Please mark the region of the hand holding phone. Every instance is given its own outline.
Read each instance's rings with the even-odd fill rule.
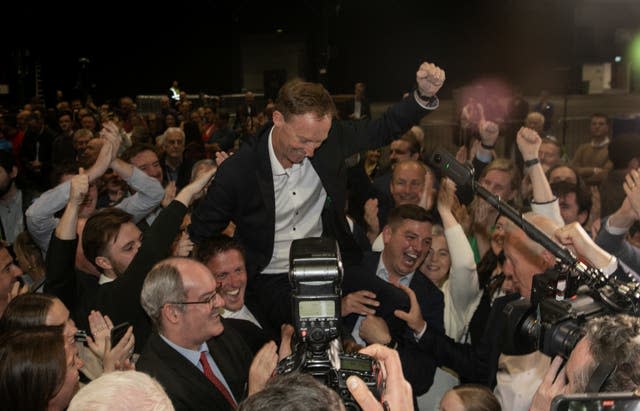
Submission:
[[[130,325],[127,321],[116,326],[111,329],[111,348],[113,349],[120,341],[126,333]]]

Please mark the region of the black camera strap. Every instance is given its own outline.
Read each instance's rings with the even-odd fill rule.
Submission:
[[[588,393],[595,393],[601,391],[605,383],[614,371],[616,370],[617,366],[610,362],[606,362],[598,365],[592,374],[590,379],[586,387],[585,392]]]

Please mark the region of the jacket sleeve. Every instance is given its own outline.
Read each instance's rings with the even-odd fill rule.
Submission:
[[[75,257],[78,239],[68,240],[62,240],[58,238],[54,234],[49,244],[46,256],[46,279],[44,285],[44,292],[58,297],[73,314],[77,302],[75,292],[77,288],[75,269]]]
[[[147,175],[134,166],[132,175],[126,181],[129,186],[137,192],[133,195],[124,199],[115,207],[122,209],[132,215],[136,223],[144,218],[159,205],[162,200],[164,195],[164,191],[160,183],[155,179]]]
[[[28,231],[36,243],[45,254],[49,245],[52,234],[58,223],[59,219],[55,217],[55,213],[65,207],[67,203],[70,189],[70,182],[67,181],[47,191],[32,203],[25,213],[26,217]]]

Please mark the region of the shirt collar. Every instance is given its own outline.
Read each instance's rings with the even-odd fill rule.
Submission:
[[[197,367],[200,362],[200,354],[202,351],[209,352],[206,342],[203,342],[198,351],[191,350],[180,346],[174,343],[161,334],[159,334],[160,336],[168,345],[179,353],[195,366]]]
[[[602,141],[603,142],[597,143],[594,141],[591,142],[591,145],[596,148],[604,147],[608,145],[610,142],[610,140],[608,136]]]
[[[380,278],[389,283],[390,284],[389,273],[385,266],[382,257],[381,253],[379,260],[378,266],[376,272],[376,276]],[[415,270],[414,272],[399,278],[399,283],[408,287],[410,284],[415,273]]]

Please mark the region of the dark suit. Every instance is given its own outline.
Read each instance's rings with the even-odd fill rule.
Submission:
[[[376,314],[386,320],[393,339],[398,343],[397,350],[400,356],[405,378],[411,383],[414,395],[420,395],[428,390],[432,384],[436,365],[434,358],[422,349],[416,341],[412,331],[408,329],[405,323],[394,316],[392,312],[396,309],[408,311],[409,304],[407,295],[401,290],[379,278],[375,274],[380,257],[380,253],[371,253],[366,255],[358,269],[359,273],[368,273],[369,278],[359,277],[346,279],[355,272],[354,268],[348,270],[345,276],[345,283],[351,288],[354,280],[363,285],[357,289],[368,289],[376,293],[376,297],[381,304],[376,310]],[[428,278],[417,270],[409,285],[416,295],[423,317],[432,333],[444,334],[444,297],[442,293]],[[357,315],[353,314],[345,319],[345,323],[349,329],[353,329]],[[371,285],[377,288],[372,290]],[[380,282],[384,283],[384,287]]]
[[[269,263],[273,255],[276,217],[274,186],[268,147],[268,137],[273,124],[269,123],[258,134],[255,140],[242,146],[239,152],[222,163],[205,198],[193,213],[189,232],[191,240],[198,244],[204,239],[224,230],[231,220],[236,224],[235,235],[246,247],[246,262],[249,279],[249,288],[257,289],[260,303],[269,314],[271,325],[277,330],[282,323],[290,321],[290,288],[286,275],[261,275],[259,280],[255,278]],[[348,122],[334,121],[326,139],[310,160],[327,194],[322,213],[323,236],[335,238],[339,244],[344,263],[354,263],[361,259],[360,247],[353,238],[346,219],[345,210],[347,194],[347,167],[344,160],[359,151],[384,145],[419,121],[428,111],[417,104],[414,98],[410,97],[393,106],[377,121]]]
[[[267,266],[273,254],[275,218],[276,212],[273,179],[267,144],[272,125],[270,122],[251,143],[243,145],[239,152],[222,163],[205,199],[194,212],[189,230],[190,238],[196,243],[224,230],[231,220],[236,224],[236,235],[243,243],[248,251],[246,261],[249,274],[258,273]],[[346,177],[347,169],[344,160],[357,152],[387,144],[419,121],[428,111],[421,107],[410,97],[393,106],[377,121],[349,122],[334,121],[327,138],[317,150],[311,162],[327,194],[325,206],[322,217],[324,234],[334,236],[339,243],[343,258],[347,261],[359,261],[360,254],[350,232],[343,209],[346,203]]]
[[[227,411],[233,410],[223,396],[198,368],[166,343],[158,334],[154,333],[149,339],[145,349],[136,363],[136,369],[150,375],[158,380],[167,393],[177,411],[186,410]],[[233,330],[226,328],[223,334],[208,341],[209,351],[223,375],[237,402],[246,397],[248,376],[249,369],[253,356],[243,339]]]
[[[154,265],[168,256],[171,244],[178,233],[187,208],[178,201],[174,200],[167,208],[163,209],[145,235],[144,240],[137,253],[123,274],[114,281],[100,286],[97,294],[95,307],[110,318],[116,325],[126,321],[132,325],[135,338],[135,352],[140,352],[152,330],[151,323],[140,302],[141,291],[147,274]]]
[[[273,330],[269,325],[268,321],[259,308],[254,303],[255,299],[251,298],[249,300],[245,297],[247,308],[254,316],[262,328],[258,327],[252,322],[248,320],[231,318],[224,318],[223,323],[236,330],[243,338],[253,353],[257,353],[268,341],[275,341],[279,346],[280,340],[280,335]]]
[[[422,348],[431,354],[436,359],[437,365],[450,368],[459,374],[461,381],[465,383],[478,383],[493,388],[496,384],[496,376],[498,364],[498,359],[502,350],[506,337],[502,335],[506,323],[503,311],[506,304],[519,298],[519,294],[510,294],[494,300],[481,340],[472,344],[457,343],[452,339],[438,332],[431,330],[429,326],[419,343]]]

